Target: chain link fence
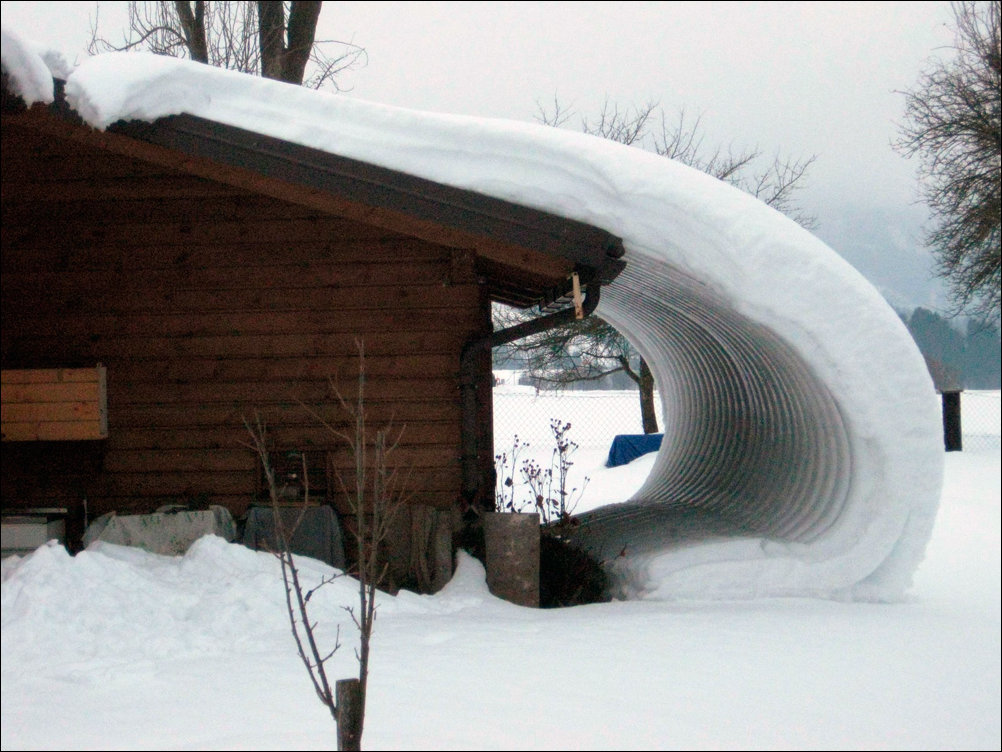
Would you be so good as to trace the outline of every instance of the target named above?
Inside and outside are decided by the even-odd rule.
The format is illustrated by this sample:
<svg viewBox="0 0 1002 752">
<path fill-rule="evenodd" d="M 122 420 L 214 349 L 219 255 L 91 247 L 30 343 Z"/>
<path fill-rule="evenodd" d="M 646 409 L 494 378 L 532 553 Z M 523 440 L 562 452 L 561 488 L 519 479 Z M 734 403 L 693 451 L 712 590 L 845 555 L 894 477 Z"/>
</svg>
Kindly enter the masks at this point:
<svg viewBox="0 0 1002 752">
<path fill-rule="evenodd" d="M 1002 446 L 1002 393 L 998 390 L 969 390 L 960 393 L 961 410 L 962 450 L 967 451 L 998 451 Z"/>
<path fill-rule="evenodd" d="M 557 440 L 552 427 L 554 420 L 562 427 L 570 423 L 565 435 L 575 446 L 568 457 L 573 466 L 570 470 L 567 490 L 580 493 L 588 482 L 588 474 L 595 468 L 604 467 L 613 439 L 619 434 L 643 434 L 638 390 L 548 390 L 517 384 L 518 372 L 496 372 L 497 385 L 493 391 L 494 437 L 495 463 L 499 478 L 513 477 L 518 487 L 525 484 L 519 469 L 528 461 L 543 469 L 552 468 L 556 471 L 560 459 L 555 452 Z M 655 392 L 656 411 L 659 416 L 661 411 L 659 395 Z M 525 488 L 515 488 L 516 495 L 526 496 Z M 503 463 L 496 459 L 503 454 Z"/>
<path fill-rule="evenodd" d="M 614 437 L 620 434 L 643 434 L 638 391 L 620 390 L 613 391 L 537 390 L 530 387 L 507 388 L 502 386 L 494 389 L 494 431 L 496 452 L 512 447 L 516 435 L 521 443 L 528 443 L 535 447 L 551 447 L 554 441 L 551 420 L 572 424 L 569 435 L 581 449 L 608 449 Z"/>
<path fill-rule="evenodd" d="M 604 467 L 613 439 L 619 434 L 643 434 L 638 390 L 537 390 L 533 387 L 501 383 L 495 387 L 493 395 L 494 415 L 495 464 L 499 479 L 511 478 L 515 485 L 507 489 L 497 488 L 500 494 L 518 502 L 532 498 L 525 475 L 519 470 L 529 463 L 545 471 L 551 469 L 555 479 L 561 458 L 556 452 L 557 438 L 552 427 L 554 420 L 562 427 L 571 424 L 563 436 L 576 445 L 566 458 L 569 463 L 566 487 L 571 499 L 571 508 L 576 507 L 594 469 Z M 660 399 L 655 392 L 656 408 L 660 416 Z M 517 503 L 519 510 L 531 508 Z"/>
</svg>

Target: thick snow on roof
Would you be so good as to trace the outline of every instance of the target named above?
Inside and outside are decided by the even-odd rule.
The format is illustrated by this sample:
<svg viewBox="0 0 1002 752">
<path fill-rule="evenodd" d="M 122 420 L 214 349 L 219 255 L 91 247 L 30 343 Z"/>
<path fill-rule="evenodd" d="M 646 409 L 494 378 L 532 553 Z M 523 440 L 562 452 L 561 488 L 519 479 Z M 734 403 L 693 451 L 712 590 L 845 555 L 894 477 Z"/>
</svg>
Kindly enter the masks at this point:
<svg viewBox="0 0 1002 752">
<path fill-rule="evenodd" d="M 34 44 L 3 27 L 0 32 L 3 71 L 9 75 L 13 91 L 21 97 L 28 106 L 36 102 L 51 103 L 54 99 L 53 73 L 43 60 L 45 53 Z"/>
<path fill-rule="evenodd" d="M 373 104 L 179 60 L 136 53 L 90 57 L 69 74 L 65 91 L 70 105 L 95 129 L 123 120 L 187 113 L 594 224 L 623 238 L 628 269 L 604 291 L 599 313 L 627 335 L 651 363 L 665 406 L 665 440 L 651 476 L 633 501 L 590 514 L 581 541 L 614 563 L 624 592 L 673 596 L 800 594 L 887 599 L 901 596 L 923 554 L 938 504 L 943 458 L 937 400 L 923 360 L 901 321 L 871 285 L 819 239 L 751 196 L 677 162 L 590 136 L 525 123 L 425 113 Z M 40 101 L 39 60 L 4 32 L 3 67 L 32 101 Z"/>
</svg>

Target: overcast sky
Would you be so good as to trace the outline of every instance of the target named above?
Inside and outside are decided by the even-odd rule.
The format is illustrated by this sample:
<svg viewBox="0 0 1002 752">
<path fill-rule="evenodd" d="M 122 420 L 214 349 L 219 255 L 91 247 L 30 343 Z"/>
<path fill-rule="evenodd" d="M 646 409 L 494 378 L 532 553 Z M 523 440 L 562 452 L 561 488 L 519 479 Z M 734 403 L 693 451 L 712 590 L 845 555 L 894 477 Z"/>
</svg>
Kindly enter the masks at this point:
<svg viewBox="0 0 1002 752">
<path fill-rule="evenodd" d="M 802 199 L 805 210 L 819 218 L 815 232 L 865 273 L 893 302 L 935 305 L 942 288 L 929 282 L 932 264 L 919 239 L 926 212 L 917 202 L 916 165 L 890 149 L 905 107 L 901 90 L 912 87 L 930 55 L 949 53 L 951 13 L 948 2 L 637 3 L 621 2 L 503 3 L 339 2 L 324 4 L 318 37 L 353 41 L 367 50 L 369 63 L 341 77 L 348 96 L 419 109 L 531 121 L 554 98 L 583 115 L 595 115 L 604 100 L 626 107 L 656 99 L 672 114 L 680 108 L 700 117 L 706 143 L 798 158 L 816 155 Z M 96 3 L 2 2 L 3 22 L 26 36 L 62 50 L 70 62 L 83 58 Z M 124 23 L 124 2 L 101 2 L 101 28 L 109 37 Z"/>
</svg>

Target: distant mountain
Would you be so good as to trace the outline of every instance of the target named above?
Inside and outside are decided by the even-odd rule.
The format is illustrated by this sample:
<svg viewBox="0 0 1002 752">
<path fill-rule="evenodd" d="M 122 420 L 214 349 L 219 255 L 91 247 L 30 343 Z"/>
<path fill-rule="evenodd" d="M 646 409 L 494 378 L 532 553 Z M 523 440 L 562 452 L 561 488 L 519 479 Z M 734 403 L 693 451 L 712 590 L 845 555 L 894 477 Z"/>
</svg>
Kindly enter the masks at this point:
<svg viewBox="0 0 1002 752">
<path fill-rule="evenodd" d="M 946 283 L 934 275 L 934 260 L 922 241 L 922 224 L 925 220 L 925 211 L 919 207 L 891 208 L 846 206 L 837 209 L 830 207 L 819 213 L 818 226 L 814 232 L 867 278 L 884 296 L 895 309 L 910 311 L 917 307 L 946 312 L 949 306 Z"/>
<path fill-rule="evenodd" d="M 898 208 L 850 205 L 829 205 L 818 211 L 818 224 L 814 232 L 867 278 L 901 316 L 923 354 L 938 389 L 1000 389 L 1000 342 L 998 321 L 989 324 L 949 315 L 948 285 L 934 274 L 935 261 L 924 245 L 922 227 L 927 215 L 922 206 Z"/>
<path fill-rule="evenodd" d="M 948 319 L 924 308 L 919 307 L 909 314 L 898 312 L 909 329 L 925 359 L 937 388 L 941 390 L 956 389 L 999 389 L 1002 385 L 1002 345 L 998 323 L 988 324 L 971 319 L 964 320 Z"/>
</svg>

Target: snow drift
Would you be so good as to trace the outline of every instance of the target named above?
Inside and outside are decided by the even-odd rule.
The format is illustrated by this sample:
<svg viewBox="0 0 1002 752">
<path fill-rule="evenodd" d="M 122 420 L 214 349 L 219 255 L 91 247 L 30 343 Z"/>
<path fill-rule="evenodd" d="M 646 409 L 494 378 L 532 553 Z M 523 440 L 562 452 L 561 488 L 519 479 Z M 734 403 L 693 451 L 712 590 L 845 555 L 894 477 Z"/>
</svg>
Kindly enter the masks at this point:
<svg viewBox="0 0 1002 752">
<path fill-rule="evenodd" d="M 610 562 L 625 595 L 722 597 L 795 594 L 883 599 L 900 598 L 924 552 L 938 504 L 943 460 L 937 400 L 922 358 L 901 321 L 868 282 L 817 238 L 751 196 L 679 163 L 594 137 L 525 123 L 414 112 L 318 92 L 184 61 L 141 54 L 109 54 L 87 59 L 67 76 L 66 95 L 71 106 L 93 127 L 187 113 L 594 224 L 623 238 L 627 270 L 603 292 L 599 314 L 625 333 L 652 365 L 664 407 L 665 440 L 648 481 L 631 501 L 589 513 L 580 540 Z M 39 85 L 39 54 L 4 31 L 3 65 L 26 101 L 51 101 L 51 92 Z"/>
</svg>

